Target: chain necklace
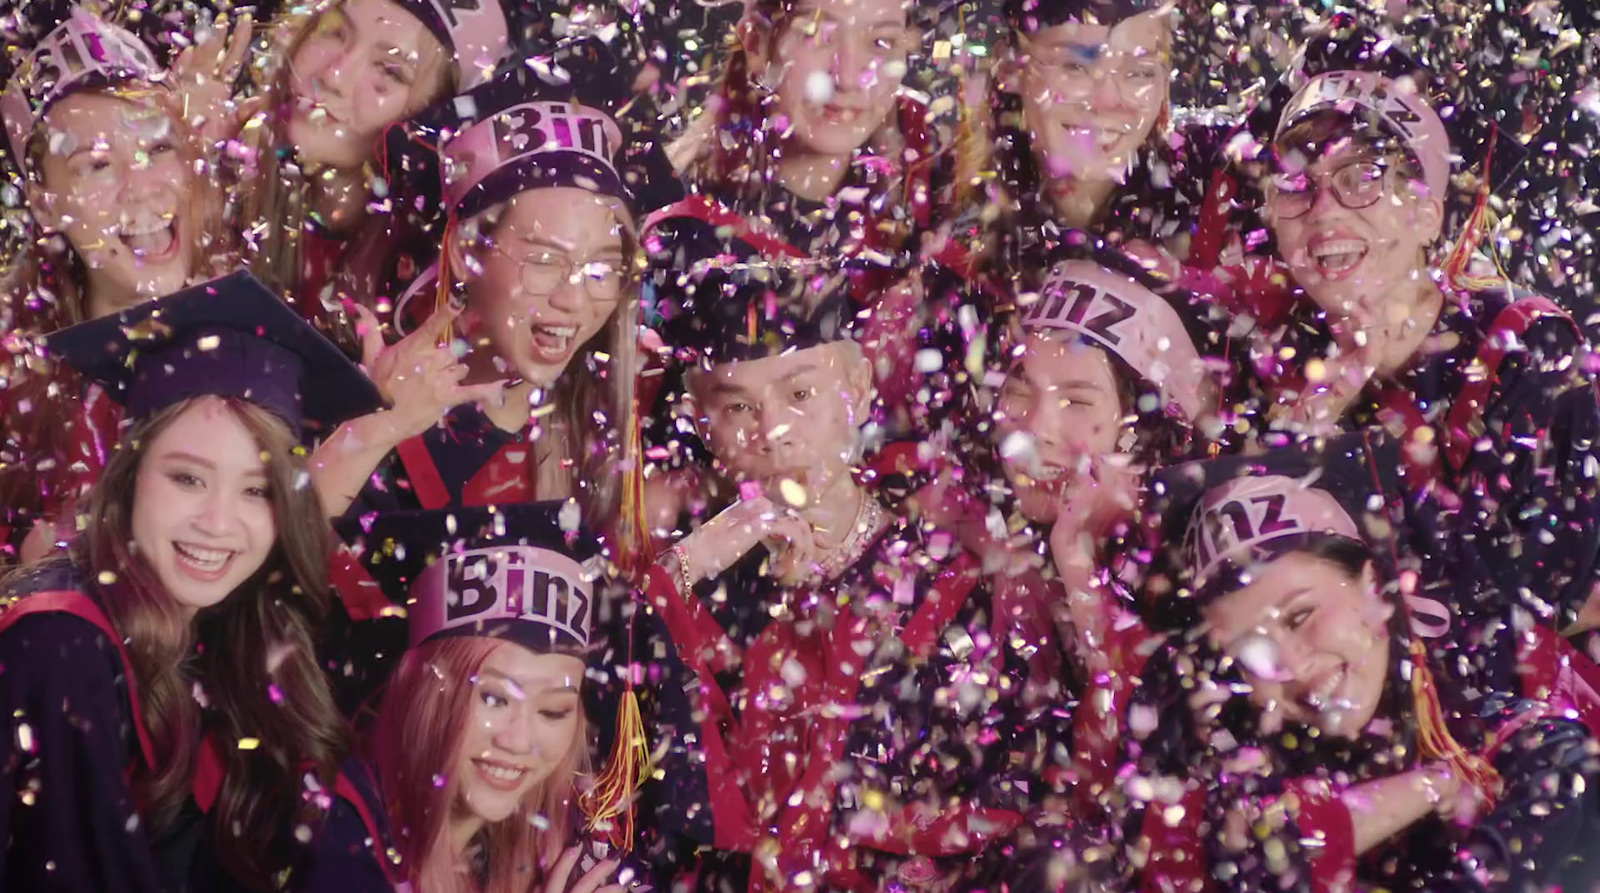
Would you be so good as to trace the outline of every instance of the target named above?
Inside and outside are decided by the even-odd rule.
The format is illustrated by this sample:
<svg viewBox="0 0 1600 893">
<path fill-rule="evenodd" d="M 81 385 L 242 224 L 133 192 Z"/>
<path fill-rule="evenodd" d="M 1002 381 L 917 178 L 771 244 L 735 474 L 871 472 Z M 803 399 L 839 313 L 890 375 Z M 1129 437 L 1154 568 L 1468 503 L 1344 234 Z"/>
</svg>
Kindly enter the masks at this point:
<svg viewBox="0 0 1600 893">
<path fill-rule="evenodd" d="M 814 563 L 815 576 L 824 581 L 832 580 L 857 561 L 883 525 L 885 512 L 871 495 L 863 491 L 858 509 L 847 535 L 841 543 L 831 549 L 818 561 Z"/>
</svg>

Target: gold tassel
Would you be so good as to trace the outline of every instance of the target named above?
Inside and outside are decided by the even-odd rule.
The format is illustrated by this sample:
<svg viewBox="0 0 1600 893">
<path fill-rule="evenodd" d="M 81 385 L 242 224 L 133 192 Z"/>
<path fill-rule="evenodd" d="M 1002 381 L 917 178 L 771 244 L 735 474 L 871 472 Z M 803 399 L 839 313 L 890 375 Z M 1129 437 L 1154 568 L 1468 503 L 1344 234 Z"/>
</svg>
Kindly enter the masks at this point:
<svg viewBox="0 0 1600 893">
<path fill-rule="evenodd" d="M 1492 125 L 1486 149 L 1483 170 L 1474 206 L 1465 223 L 1459 240 L 1441 266 L 1445 281 L 1455 287 L 1470 290 L 1482 290 L 1501 285 L 1499 281 L 1469 276 L 1472 258 L 1485 235 L 1486 225 L 1490 216 L 1493 151 L 1498 138 L 1498 125 Z"/>
<path fill-rule="evenodd" d="M 1486 760 L 1465 750 L 1450 734 L 1427 661 L 1425 646 L 1414 638 L 1409 649 L 1412 659 L 1412 686 L 1418 721 L 1418 742 L 1421 755 L 1426 759 L 1447 761 L 1461 779 L 1476 786 L 1486 799 L 1485 809 L 1491 808 L 1501 791 L 1502 781 L 1496 769 Z"/>
<path fill-rule="evenodd" d="M 604 831 L 612 843 L 625 851 L 631 850 L 635 828 L 633 804 L 635 792 L 649 779 L 652 769 L 640 709 L 631 683 L 631 666 L 629 682 L 618 711 L 616 735 L 611 756 L 603 772 L 596 778 L 593 786 L 580 797 L 580 805 L 588 819 L 587 829 L 591 834 L 599 831 L 603 825 L 611 825 Z"/>
<path fill-rule="evenodd" d="M 457 234 L 457 218 L 452 210 L 447 217 L 437 268 L 436 297 L 435 313 L 448 312 L 451 303 L 452 273 L 450 260 Z M 441 346 L 450 344 L 453 338 L 453 322 L 446 326 L 441 336 Z"/>
</svg>

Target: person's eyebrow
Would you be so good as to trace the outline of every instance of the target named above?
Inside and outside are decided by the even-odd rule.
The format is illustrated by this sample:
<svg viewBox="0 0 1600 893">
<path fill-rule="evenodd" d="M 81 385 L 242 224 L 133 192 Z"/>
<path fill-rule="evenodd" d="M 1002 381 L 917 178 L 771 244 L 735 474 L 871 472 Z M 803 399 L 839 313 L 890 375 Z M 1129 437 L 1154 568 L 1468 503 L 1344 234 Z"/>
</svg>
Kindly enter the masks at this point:
<svg viewBox="0 0 1600 893">
<path fill-rule="evenodd" d="M 491 677 L 497 680 L 511 683 L 524 693 L 534 692 L 535 696 L 548 694 L 577 693 L 579 688 L 569 682 L 561 685 L 553 685 L 544 679 L 536 679 L 522 680 L 501 671 L 489 668 L 484 668 L 479 673 L 479 677 Z"/>
<path fill-rule="evenodd" d="M 1310 585 L 1304 585 L 1290 590 L 1277 600 L 1263 607 L 1279 609 L 1310 591 Z M 1231 638 L 1227 643 L 1225 650 L 1230 649 L 1243 640 L 1252 636 L 1258 635 L 1257 631 L 1262 624 L 1254 623 L 1246 630 Z"/>
<path fill-rule="evenodd" d="M 788 382 L 798 377 L 812 373 L 817 370 L 817 366 L 813 363 L 807 362 L 780 377 L 781 381 Z"/>
</svg>

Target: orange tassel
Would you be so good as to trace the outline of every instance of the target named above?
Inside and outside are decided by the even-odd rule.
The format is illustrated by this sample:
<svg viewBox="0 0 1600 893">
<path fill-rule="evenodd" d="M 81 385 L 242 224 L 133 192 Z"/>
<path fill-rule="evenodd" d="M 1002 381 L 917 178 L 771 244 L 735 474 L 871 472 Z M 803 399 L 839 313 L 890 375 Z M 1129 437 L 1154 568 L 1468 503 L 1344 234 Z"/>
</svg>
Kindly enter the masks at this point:
<svg viewBox="0 0 1600 893">
<path fill-rule="evenodd" d="M 1475 204 L 1463 228 L 1461 237 L 1443 263 L 1441 269 L 1447 282 L 1457 287 L 1472 290 L 1492 287 L 1498 283 L 1491 281 L 1486 282 L 1470 277 L 1468 273 L 1473 256 L 1484 238 L 1491 194 L 1493 151 L 1498 139 L 1498 125 L 1492 125 L 1486 149 L 1482 175 Z"/>
<path fill-rule="evenodd" d="M 587 829 L 590 833 L 604 834 L 612 844 L 626 851 L 631 849 L 635 830 L 633 803 L 635 793 L 649 778 L 652 771 L 650 757 L 637 698 L 632 686 L 630 669 L 630 679 L 618 711 L 616 735 L 611 756 L 605 769 L 596 779 L 593 786 L 580 797 L 580 805 L 588 820 Z"/>
<path fill-rule="evenodd" d="M 437 265 L 436 302 L 434 313 L 447 312 L 451 302 L 452 275 L 450 259 L 454 242 L 457 236 L 457 218 L 452 210 L 447 217 L 443 238 L 441 243 L 442 247 Z M 441 337 L 441 346 L 449 345 L 453 338 L 453 322 L 446 326 Z"/>
<path fill-rule="evenodd" d="M 1412 686 L 1417 716 L 1419 750 L 1425 759 L 1447 761 L 1459 777 L 1477 787 L 1486 799 L 1485 809 L 1491 808 L 1502 790 L 1502 780 L 1496 769 L 1485 759 L 1464 749 L 1449 732 L 1427 660 L 1425 646 L 1414 638 L 1409 649 L 1412 659 Z"/>
</svg>

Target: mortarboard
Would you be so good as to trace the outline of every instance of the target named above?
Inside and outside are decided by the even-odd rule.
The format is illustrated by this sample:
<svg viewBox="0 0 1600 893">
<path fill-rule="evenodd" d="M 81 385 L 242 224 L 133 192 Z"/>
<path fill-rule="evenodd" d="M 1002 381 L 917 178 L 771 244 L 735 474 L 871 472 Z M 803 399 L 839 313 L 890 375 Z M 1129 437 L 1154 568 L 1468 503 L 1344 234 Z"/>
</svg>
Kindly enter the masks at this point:
<svg viewBox="0 0 1600 893">
<path fill-rule="evenodd" d="M 1306 546 L 1308 540 L 1337 536 L 1371 546 L 1392 541 L 1400 492 L 1401 453 L 1397 442 L 1378 433 L 1356 432 L 1332 439 L 1270 450 L 1260 455 L 1227 457 L 1172 466 L 1157 473 L 1152 485 L 1160 541 L 1167 544 L 1168 591 L 1159 610 L 1164 626 L 1182 626 L 1192 621 L 1196 609 L 1217 596 L 1243 585 L 1251 567 Z M 1389 557 L 1386 549 L 1373 549 L 1378 558 Z"/>
<path fill-rule="evenodd" d="M 869 314 L 871 309 L 859 310 L 849 296 L 850 278 L 846 272 L 822 273 L 753 255 L 742 259 L 720 254 L 692 262 L 686 270 L 668 269 L 661 275 L 678 278 L 693 285 L 663 289 L 656 308 L 663 318 L 659 328 L 662 339 L 685 364 L 702 366 L 767 357 L 854 338 L 858 314 Z"/>
<path fill-rule="evenodd" d="M 1161 8 L 1167 0 L 1004 0 L 1004 16 L 1014 33 L 1031 33 L 1071 22 L 1089 23 L 1112 26 L 1130 17 Z"/>
<path fill-rule="evenodd" d="M 55 103 L 79 90 L 133 81 L 155 81 L 165 74 L 149 49 L 132 33 L 104 21 L 81 8 L 73 7 L 66 18 L 39 42 L 13 73 L 0 97 L 0 118 L 4 119 L 9 149 L 19 169 L 27 168 L 27 146 L 39 122 Z"/>
<path fill-rule="evenodd" d="M 108 316 L 81 323 L 45 337 L 46 352 L 76 368 L 85 378 L 102 384 L 113 398 L 127 407 L 130 418 L 141 418 L 189 398 L 207 395 L 238 398 L 257 404 L 281 417 L 295 431 L 328 432 L 345 420 L 381 409 L 383 402 L 374 384 L 344 354 L 249 273 L 240 271 Z"/>
<path fill-rule="evenodd" d="M 400 6 L 420 21 L 452 53 L 457 70 L 457 83 L 461 89 L 468 89 L 483 82 L 493 75 L 510 44 L 508 20 L 500 0 L 395 0 Z"/>
<path fill-rule="evenodd" d="M 539 653 L 585 651 L 591 645 L 598 574 L 592 567 L 601 547 L 592 536 L 562 528 L 563 501 L 384 513 L 339 521 L 337 529 L 390 599 L 406 605 L 411 647 L 439 637 L 468 635 L 504 639 Z"/>
</svg>

